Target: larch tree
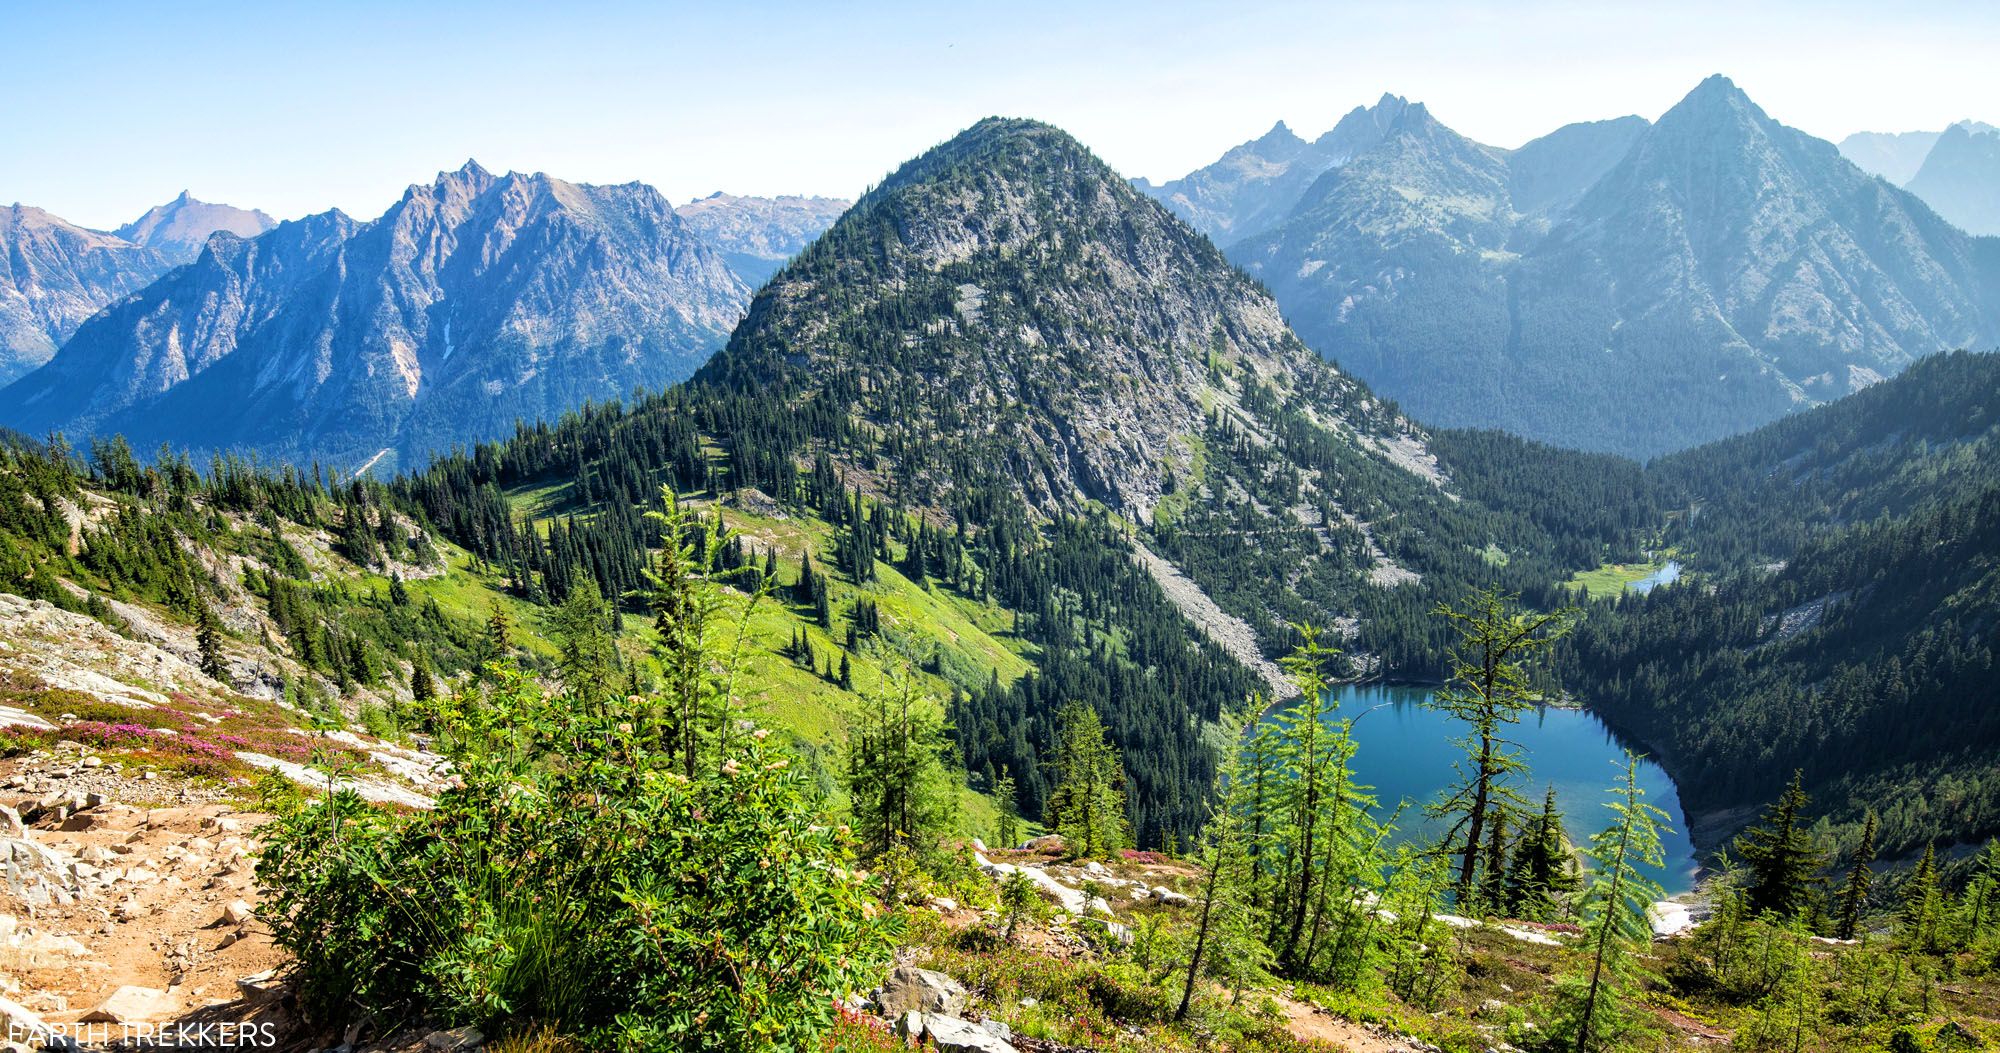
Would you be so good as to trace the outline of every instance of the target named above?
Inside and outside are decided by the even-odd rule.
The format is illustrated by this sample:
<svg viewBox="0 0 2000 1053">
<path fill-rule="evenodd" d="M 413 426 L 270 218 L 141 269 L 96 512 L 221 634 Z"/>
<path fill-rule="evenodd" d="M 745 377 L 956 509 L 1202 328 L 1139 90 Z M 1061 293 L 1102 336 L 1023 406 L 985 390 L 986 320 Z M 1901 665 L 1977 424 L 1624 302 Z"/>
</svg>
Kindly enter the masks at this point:
<svg viewBox="0 0 2000 1053">
<path fill-rule="evenodd" d="M 1054 751 L 1050 761 L 1055 773 L 1055 784 L 1048 796 L 1045 823 L 1064 838 L 1070 852 L 1080 858 L 1102 856 L 1125 846 L 1129 841 L 1123 770 L 1117 748 L 1108 741 L 1101 719 L 1089 705 L 1071 701 L 1058 712 Z"/>
<path fill-rule="evenodd" d="M 1586 852 L 1595 865 L 1584 898 L 1584 946 L 1587 956 L 1579 970 L 1558 983 L 1556 1030 L 1572 1053 L 1583 1053 L 1620 1048 L 1639 1026 L 1626 1010 L 1635 986 L 1633 959 L 1651 940 L 1650 907 L 1663 893 L 1647 872 L 1665 865 L 1661 834 L 1668 829 L 1666 812 L 1644 801 L 1645 791 L 1637 784 L 1638 757 L 1628 752 L 1624 772 L 1606 805 L 1615 815 L 1610 825 L 1592 837 Z"/>
<path fill-rule="evenodd" d="M 1490 587 L 1474 594 L 1460 606 L 1441 605 L 1436 612 L 1448 620 L 1459 636 L 1450 653 L 1448 682 L 1433 695 L 1429 704 L 1469 726 L 1459 743 L 1467 754 L 1459 767 L 1459 782 L 1431 810 L 1434 816 L 1451 821 L 1446 841 L 1458 845 L 1457 895 L 1462 904 L 1474 900 L 1478 869 L 1496 811 L 1523 805 L 1511 783 L 1526 767 L 1516 746 L 1505 738 L 1505 730 L 1540 699 L 1531 679 L 1527 663 L 1568 632 L 1576 620 L 1573 608 L 1542 612 L 1520 610 L 1515 597 Z"/>
</svg>

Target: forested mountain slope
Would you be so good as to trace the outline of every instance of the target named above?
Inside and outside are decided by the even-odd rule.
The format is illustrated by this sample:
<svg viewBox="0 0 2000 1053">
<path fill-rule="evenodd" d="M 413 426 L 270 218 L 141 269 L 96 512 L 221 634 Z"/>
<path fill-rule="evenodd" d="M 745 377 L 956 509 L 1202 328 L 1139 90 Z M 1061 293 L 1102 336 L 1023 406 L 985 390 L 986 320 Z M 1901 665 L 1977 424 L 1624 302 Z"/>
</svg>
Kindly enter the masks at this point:
<svg viewBox="0 0 2000 1053">
<path fill-rule="evenodd" d="M 1097 707 L 1127 757 L 1142 841 L 1192 831 L 1215 756 L 1204 735 L 1222 712 L 1271 687 L 1244 664 L 1290 646 L 1289 620 L 1341 625 L 1370 668 L 1399 673 L 1435 670 L 1443 644 L 1429 608 L 1493 577 L 1558 600 L 1557 580 L 1623 550 L 1639 532 L 1597 502 L 1632 485 L 1626 462 L 1537 449 L 1545 467 L 1577 465 L 1589 483 L 1551 482 L 1539 507 L 1516 497 L 1505 467 L 1514 447 L 1496 436 L 1453 436 L 1445 463 L 1423 431 L 1301 345 L 1279 321 L 1274 303 L 1201 238 L 1058 130 L 1029 121 L 985 121 L 894 173 L 762 289 L 729 344 L 691 382 L 630 408 L 605 407 L 445 461 L 399 485 L 453 538 L 520 581 L 563 583 L 587 566 L 606 595 L 629 595 L 642 584 L 648 529 L 639 517 L 662 483 L 827 522 L 832 534 L 815 552 L 842 599 L 817 616 L 831 636 L 867 650 L 872 617 L 859 604 L 887 566 L 911 585 L 1012 610 L 1036 670 L 1009 685 L 942 663 L 962 691 L 954 711 L 966 764 L 980 778 L 1014 777 L 1030 815 L 1044 786 L 1038 770 L 1056 704 L 1079 699 Z M 1226 653 L 1165 590 L 1138 544 L 1173 562 L 1247 630 L 1253 653 Z M 512 524 L 508 495 L 540 491 L 577 515 L 544 542 Z"/>
<path fill-rule="evenodd" d="M 1570 648 L 1564 683 L 1600 713 L 1662 752 L 1709 844 L 1730 830 L 1797 768 L 1844 840 L 1855 837 L 1865 810 L 1881 814 L 1881 847 L 1895 854 L 1918 853 L 1928 840 L 1969 843 L 2000 829 L 2000 723 L 1991 704 L 2000 626 L 2000 370 L 1995 355 L 1952 354 L 1924 360 L 1891 382 L 1735 439 L 1669 458 L 1649 471 L 1659 505 L 1680 510 L 1664 534 L 1704 576 L 1593 612 Z"/>
</svg>

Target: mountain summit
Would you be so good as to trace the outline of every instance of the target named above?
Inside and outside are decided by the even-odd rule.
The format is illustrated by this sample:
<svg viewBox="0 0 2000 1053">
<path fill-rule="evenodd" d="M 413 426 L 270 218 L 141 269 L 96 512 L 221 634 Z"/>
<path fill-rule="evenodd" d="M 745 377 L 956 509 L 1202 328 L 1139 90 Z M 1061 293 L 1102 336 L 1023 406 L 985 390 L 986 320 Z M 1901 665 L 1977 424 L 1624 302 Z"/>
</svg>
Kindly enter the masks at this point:
<svg viewBox="0 0 2000 1053">
<path fill-rule="evenodd" d="M 589 399 L 609 399 L 685 377 L 725 338 L 749 291 L 651 188 L 638 184 L 605 187 L 573 184 L 541 174 L 496 176 L 470 162 L 409 189 L 380 219 L 360 224 L 336 211 L 286 223 L 251 240 L 218 233 L 198 259 L 85 324 L 50 364 L 0 393 L 0 421 L 27 432 L 124 433 L 143 449 L 161 441 L 200 449 L 253 448 L 273 457 L 325 458 L 347 469 L 505 433 L 521 418 L 552 417 Z"/>
<path fill-rule="evenodd" d="M 1371 148 L 1321 176 L 1274 228 L 1228 245 L 1230 256 L 1270 286 L 1302 338 L 1431 424 L 1504 428 L 1555 443 L 1646 457 L 1754 427 L 1797 408 L 1838 397 L 1895 372 L 1919 356 L 2000 339 L 2000 246 L 1965 236 L 1911 195 L 1861 173 L 1832 146 L 1774 121 L 1725 76 L 1706 79 L 1652 126 L 1637 118 L 1570 126 L 1512 152 L 1474 144 L 1410 105 Z"/>
<path fill-rule="evenodd" d="M 1287 330 L 1273 301 L 1226 262 L 1212 245 L 1134 189 L 1066 133 L 1033 121 L 992 118 L 906 164 L 860 201 L 760 292 L 730 343 L 697 377 L 697 383 L 768 392 L 797 404 L 803 418 L 837 420 L 873 474 L 895 477 L 912 501 L 948 506 L 950 495 L 998 484 L 1036 508 L 1054 512 L 1099 502 L 1143 520 L 1193 465 L 1210 412 L 1255 417 L 1242 403 L 1256 387 L 1311 401 L 1331 417 L 1364 392 L 1318 359 Z"/>
<path fill-rule="evenodd" d="M 190 262 L 197 256 L 212 234 L 220 230 L 241 238 L 255 237 L 277 225 L 273 218 L 259 210 L 246 210 L 227 205 L 201 202 L 184 190 L 175 200 L 150 209 L 137 220 L 118 229 L 116 236 L 162 253 L 176 263 Z"/>
<path fill-rule="evenodd" d="M 79 227 L 40 209 L 17 203 L 0 209 L 0 385 L 44 364 L 79 325 L 109 303 L 143 287 L 172 265 L 164 254 L 116 236 Z"/>
</svg>

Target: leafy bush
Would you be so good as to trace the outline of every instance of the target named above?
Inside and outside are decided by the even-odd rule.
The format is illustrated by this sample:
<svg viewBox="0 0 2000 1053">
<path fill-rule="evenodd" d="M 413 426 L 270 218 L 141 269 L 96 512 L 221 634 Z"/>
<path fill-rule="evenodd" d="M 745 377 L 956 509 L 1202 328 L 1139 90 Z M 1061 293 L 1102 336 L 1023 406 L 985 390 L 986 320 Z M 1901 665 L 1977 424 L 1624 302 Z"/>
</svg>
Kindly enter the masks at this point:
<svg viewBox="0 0 2000 1053">
<path fill-rule="evenodd" d="M 460 703 L 477 709 L 485 746 L 459 758 L 461 788 L 444 792 L 433 812 L 400 817 L 372 809 L 345 793 L 274 822 L 259 871 L 277 940 L 297 958 L 307 1011 L 329 1022 L 352 1010 L 428 1012 L 454 1022 L 503 1029 L 513 1021 L 541 1021 L 590 1038 L 597 1049 L 802 1049 L 833 1021 L 833 999 L 873 977 L 889 937 L 841 832 L 816 822 L 821 807 L 784 755 L 757 736 L 742 736 L 724 761 L 689 777 L 671 770 L 655 736 L 629 718 L 651 703 L 608 707 L 600 716 L 574 713 L 511 673 L 487 699 Z"/>
</svg>

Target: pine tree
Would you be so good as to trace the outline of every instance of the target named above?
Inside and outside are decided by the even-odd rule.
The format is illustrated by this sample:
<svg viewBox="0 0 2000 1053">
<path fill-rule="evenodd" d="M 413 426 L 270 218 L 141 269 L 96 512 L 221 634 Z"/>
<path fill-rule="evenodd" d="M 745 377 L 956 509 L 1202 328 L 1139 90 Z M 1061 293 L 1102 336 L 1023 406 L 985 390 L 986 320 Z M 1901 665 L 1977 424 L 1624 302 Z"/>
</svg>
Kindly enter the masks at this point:
<svg viewBox="0 0 2000 1053">
<path fill-rule="evenodd" d="M 1649 911 L 1663 893 L 1645 872 L 1665 865 L 1660 833 L 1667 829 L 1667 813 L 1643 800 L 1645 792 L 1637 783 L 1638 757 L 1628 752 L 1624 774 L 1607 805 L 1615 816 L 1610 826 L 1592 837 L 1587 853 L 1596 865 L 1585 896 L 1584 944 L 1590 956 L 1579 972 L 1564 979 L 1557 987 L 1558 1016 L 1554 1029 L 1573 1053 L 1622 1048 L 1639 1025 L 1625 1012 L 1635 987 L 1633 958 L 1651 943 Z"/>
<path fill-rule="evenodd" d="M 1736 852 L 1750 870 L 1746 889 L 1747 905 L 1753 914 L 1770 913 L 1784 920 L 1808 914 L 1815 908 L 1819 884 L 1818 873 L 1826 859 L 1815 843 L 1804 819 L 1809 800 L 1802 788 L 1802 772 L 1795 772 L 1787 788 L 1766 812 L 1762 823 L 1744 832 L 1735 842 Z"/>
<path fill-rule="evenodd" d="M 964 781 L 951 770 L 949 729 L 935 700 L 917 695 L 913 677 L 906 671 L 896 677 L 895 691 L 870 691 L 850 731 L 843 775 L 857 832 L 867 850 L 876 855 L 900 847 L 927 853 L 956 821 L 957 786 Z"/>
<path fill-rule="evenodd" d="M 1848 878 L 1839 897 L 1835 934 L 1837 938 L 1845 940 L 1856 939 L 1873 881 L 1871 866 L 1875 856 L 1875 842 L 1878 825 L 1876 816 L 1872 811 L 1867 814 L 1861 840 L 1851 863 Z"/>
<path fill-rule="evenodd" d="M 1517 843 L 1508 875 L 1507 908 L 1510 913 L 1528 920 L 1552 921 L 1562 916 L 1567 898 L 1576 888 L 1577 880 L 1571 869 L 1567 844 L 1557 805 L 1554 787 L 1550 785 L 1545 794 L 1544 807 L 1540 815 L 1522 834 Z"/>
<path fill-rule="evenodd" d="M 2000 920 L 2000 839 L 1989 840 L 1979 855 L 1972 878 L 1965 891 L 1963 909 L 1966 942 L 1971 943 L 1977 941 Z"/>
<path fill-rule="evenodd" d="M 1017 800 L 1017 788 L 1015 779 L 1003 769 L 993 788 L 993 795 L 998 815 L 996 834 L 998 846 L 1011 848 L 1021 842 L 1021 828 Z"/>
<path fill-rule="evenodd" d="M 496 602 L 492 607 L 483 631 L 479 650 L 480 662 L 482 666 L 501 661 L 512 653 L 511 620 Z"/>
<path fill-rule="evenodd" d="M 563 602 L 550 616 L 550 628 L 557 647 L 557 673 L 564 687 L 576 700 L 589 707 L 599 707 L 608 699 L 617 663 L 615 648 L 607 626 L 608 613 L 595 579 L 587 576 L 581 579 Z"/>
<path fill-rule="evenodd" d="M 436 683 L 426 660 L 419 654 L 412 663 L 411 688 L 413 702 L 420 706 L 433 700 L 437 697 Z"/>
</svg>

